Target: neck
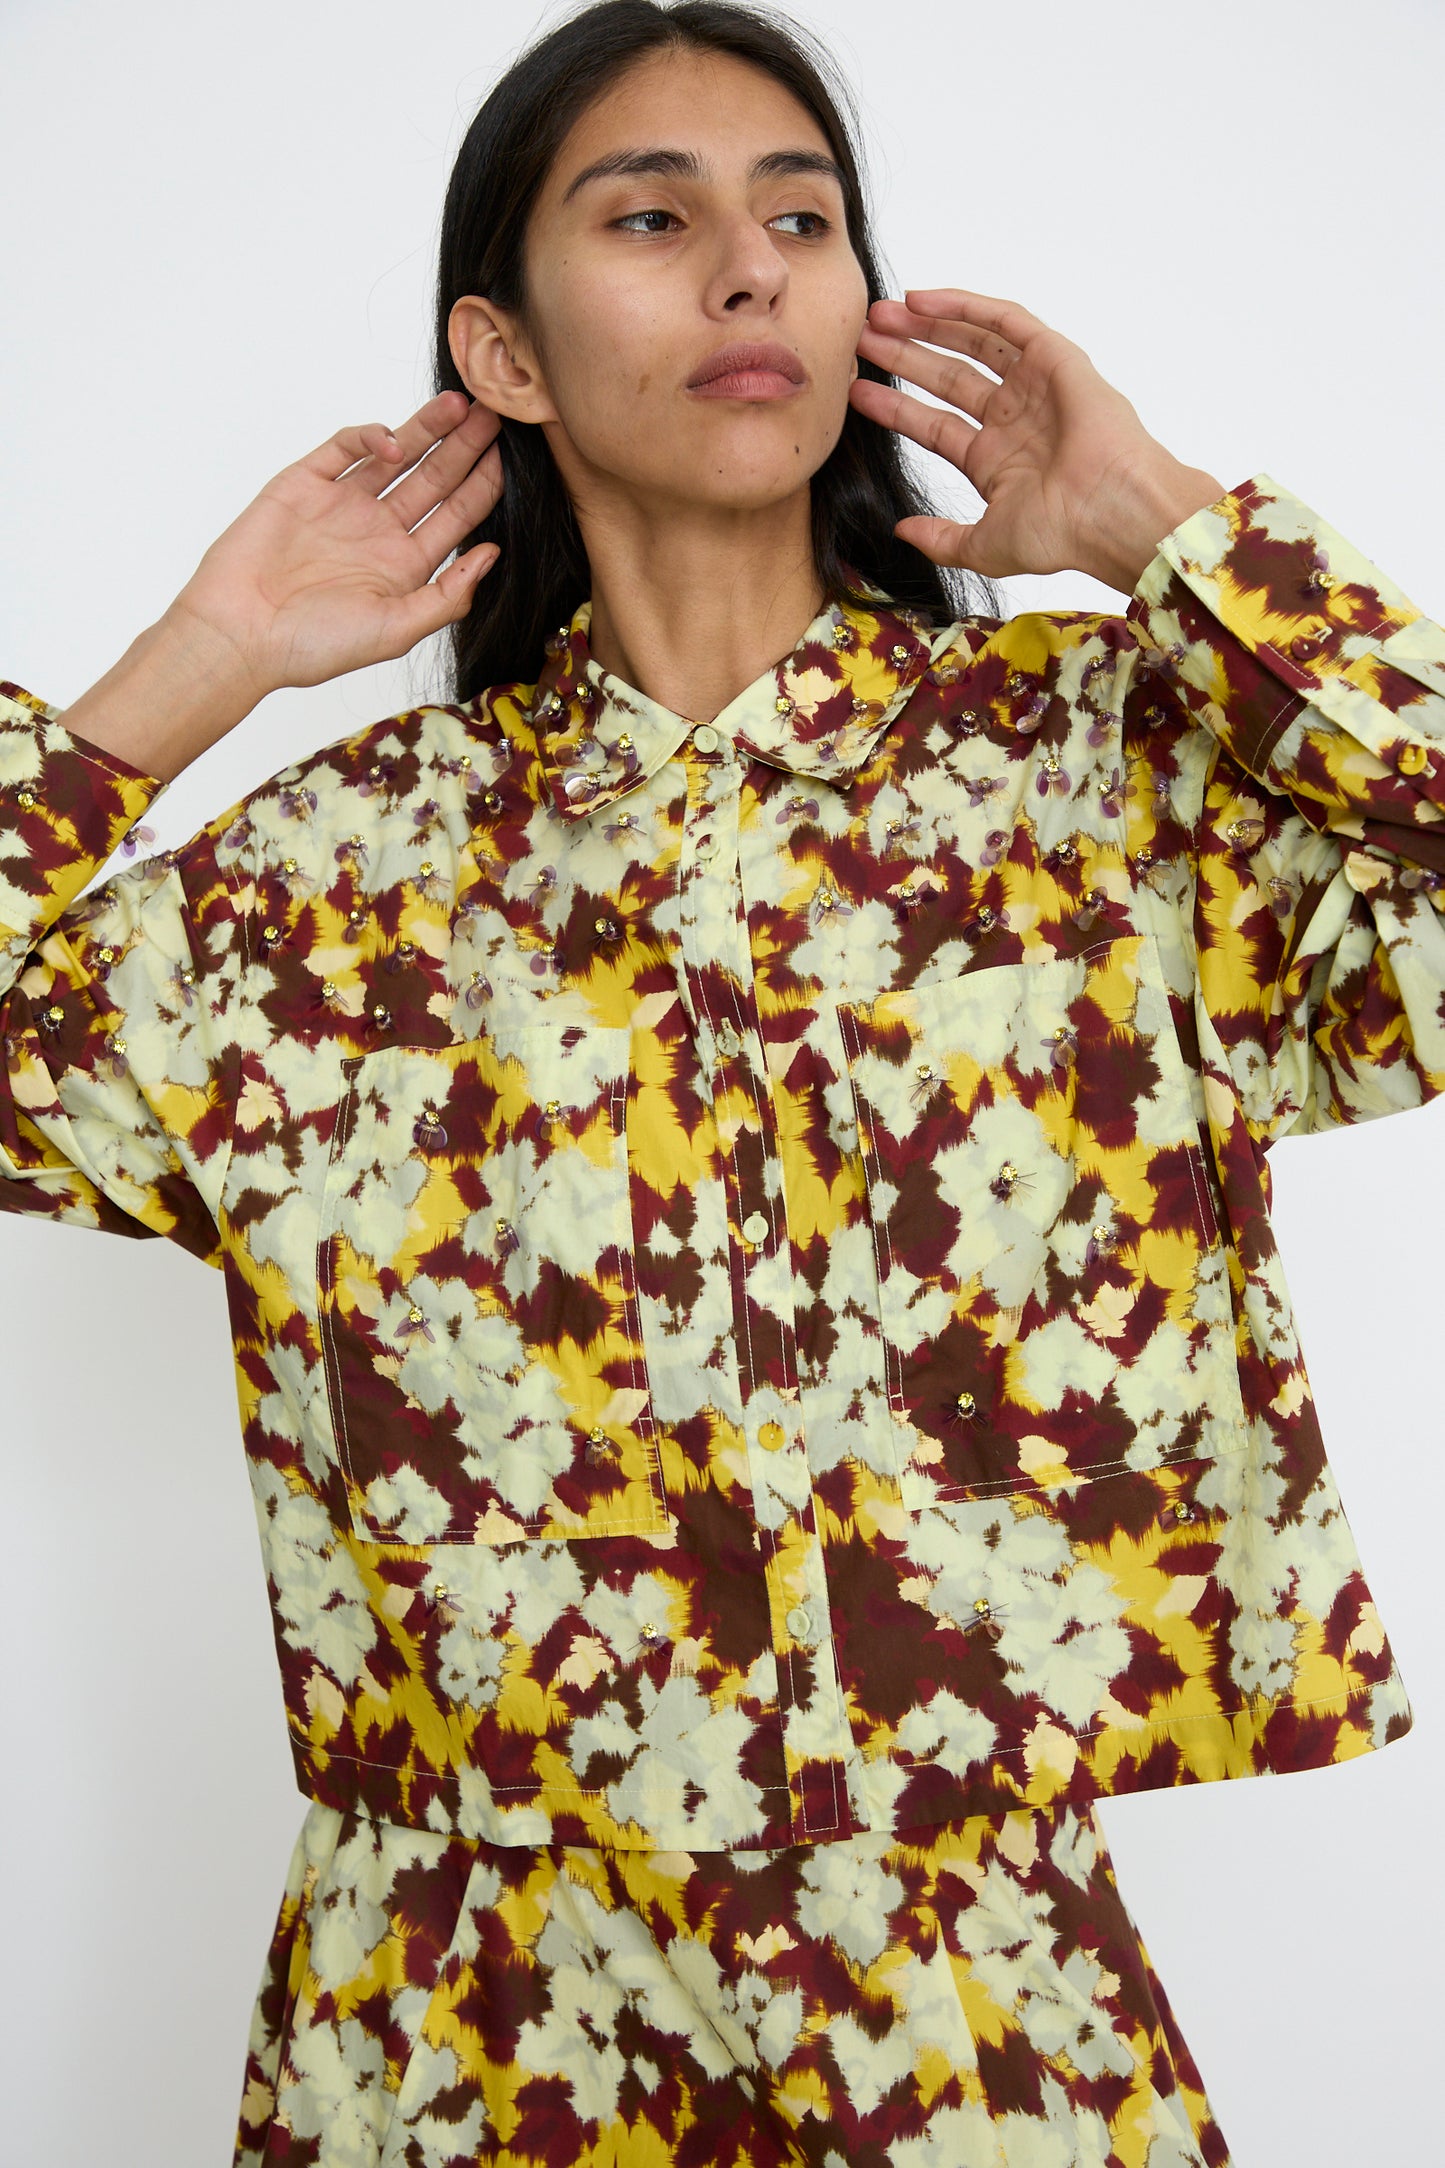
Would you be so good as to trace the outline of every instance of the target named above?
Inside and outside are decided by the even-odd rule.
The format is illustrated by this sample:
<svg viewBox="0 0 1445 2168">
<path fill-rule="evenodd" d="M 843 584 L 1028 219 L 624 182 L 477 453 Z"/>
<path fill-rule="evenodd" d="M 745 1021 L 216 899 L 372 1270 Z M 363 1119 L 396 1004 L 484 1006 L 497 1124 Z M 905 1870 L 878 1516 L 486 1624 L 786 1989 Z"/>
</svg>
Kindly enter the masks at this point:
<svg viewBox="0 0 1445 2168">
<path fill-rule="evenodd" d="M 634 503 L 577 504 L 577 518 L 589 559 L 592 608 L 589 647 L 598 664 L 673 712 L 695 722 L 709 720 L 793 646 L 824 604 L 813 560 L 808 487 L 784 501 L 755 510 L 686 506 L 660 511 Z"/>
</svg>

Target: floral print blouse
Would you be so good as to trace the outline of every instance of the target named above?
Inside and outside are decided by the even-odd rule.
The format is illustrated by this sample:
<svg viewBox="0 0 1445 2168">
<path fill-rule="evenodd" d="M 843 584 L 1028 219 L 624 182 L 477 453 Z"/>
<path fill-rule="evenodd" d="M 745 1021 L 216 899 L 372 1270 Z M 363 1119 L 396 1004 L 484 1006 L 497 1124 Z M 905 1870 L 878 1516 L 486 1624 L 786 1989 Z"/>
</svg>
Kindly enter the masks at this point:
<svg viewBox="0 0 1445 2168">
<path fill-rule="evenodd" d="M 299 1784 L 321 1804 L 502 1843 L 767 1848 L 1342 1760 L 1398 1737 L 1412 1715 L 1328 1468 L 1269 1215 L 1272 1144 L 1419 1105 L 1445 1088 L 1445 633 L 1326 521 L 1262 473 L 1172 531 L 1121 614 L 1044 610 L 932 628 L 885 596 L 825 608 L 792 649 L 706 723 L 677 716 L 596 665 L 586 602 L 550 640 L 537 680 L 392 715 L 280 771 L 187 842 L 96 878 L 165 785 L 67 729 L 61 713 L 13 683 L 0 686 L 0 1209 L 123 1235 L 170 1238 L 225 1275 L 238 1395 Z"/>
</svg>

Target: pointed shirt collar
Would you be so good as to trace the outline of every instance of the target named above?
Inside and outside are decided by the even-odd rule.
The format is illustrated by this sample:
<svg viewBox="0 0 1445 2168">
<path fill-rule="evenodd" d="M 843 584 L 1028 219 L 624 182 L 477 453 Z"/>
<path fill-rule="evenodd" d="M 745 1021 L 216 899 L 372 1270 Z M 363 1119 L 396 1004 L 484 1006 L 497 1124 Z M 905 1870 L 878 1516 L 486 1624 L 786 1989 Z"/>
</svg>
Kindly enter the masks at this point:
<svg viewBox="0 0 1445 2168">
<path fill-rule="evenodd" d="M 845 787 L 914 689 L 948 635 L 932 632 L 923 618 L 870 587 L 867 605 L 832 602 L 810 623 L 793 649 L 750 684 L 709 721 L 713 731 L 747 753 L 793 773 Z M 696 726 L 598 665 L 590 650 L 591 599 L 550 640 L 530 712 L 539 734 L 543 763 L 556 806 L 566 816 L 586 815 L 627 793 L 673 756 Z"/>
</svg>

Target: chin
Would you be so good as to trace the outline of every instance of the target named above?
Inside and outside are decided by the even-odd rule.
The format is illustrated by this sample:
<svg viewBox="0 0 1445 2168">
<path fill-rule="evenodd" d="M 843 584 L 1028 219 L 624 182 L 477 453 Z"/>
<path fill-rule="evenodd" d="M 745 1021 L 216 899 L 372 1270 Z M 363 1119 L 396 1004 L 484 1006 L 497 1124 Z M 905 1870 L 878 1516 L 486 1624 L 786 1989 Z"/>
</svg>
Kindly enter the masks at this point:
<svg viewBox="0 0 1445 2168">
<path fill-rule="evenodd" d="M 793 495 L 826 460 L 830 447 L 813 444 L 810 433 L 794 432 L 765 445 L 744 438 L 703 447 L 676 472 L 677 488 L 694 498 L 737 508 L 761 508 Z"/>
</svg>

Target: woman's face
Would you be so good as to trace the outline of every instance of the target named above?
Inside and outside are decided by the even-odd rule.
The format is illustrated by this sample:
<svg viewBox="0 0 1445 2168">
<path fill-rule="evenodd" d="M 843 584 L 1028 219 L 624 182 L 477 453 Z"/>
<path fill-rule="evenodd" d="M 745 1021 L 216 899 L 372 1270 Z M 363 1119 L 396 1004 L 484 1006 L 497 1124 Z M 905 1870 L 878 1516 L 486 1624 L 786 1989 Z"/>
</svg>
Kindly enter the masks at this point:
<svg viewBox="0 0 1445 2168">
<path fill-rule="evenodd" d="M 701 506 L 753 511 L 799 492 L 826 459 L 842 430 L 867 303 L 864 276 L 845 231 L 843 194 L 826 138 L 804 108 L 770 75 L 727 55 L 650 55 L 584 112 L 566 138 L 534 208 L 527 236 L 527 284 L 536 344 L 504 313 L 474 296 L 458 302 L 450 318 L 453 352 L 473 394 L 498 410 L 542 425 L 579 513 L 622 492 L 643 507 Z M 698 379 L 734 344 L 772 346 L 791 373 L 736 374 L 705 390 Z"/>
</svg>

